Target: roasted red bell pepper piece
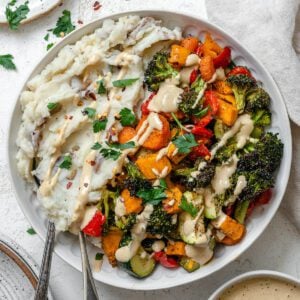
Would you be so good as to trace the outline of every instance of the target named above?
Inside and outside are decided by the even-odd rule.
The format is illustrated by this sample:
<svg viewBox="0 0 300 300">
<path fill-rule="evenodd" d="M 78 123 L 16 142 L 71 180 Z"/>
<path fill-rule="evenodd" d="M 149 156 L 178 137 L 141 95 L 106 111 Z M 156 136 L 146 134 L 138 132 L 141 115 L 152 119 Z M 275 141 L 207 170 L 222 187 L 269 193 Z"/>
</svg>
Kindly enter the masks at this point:
<svg viewBox="0 0 300 300">
<path fill-rule="evenodd" d="M 199 43 L 197 49 L 196 47 L 195 54 L 197 54 L 198 56 L 202 56 L 203 52 L 203 44 L 201 43 Z"/>
<path fill-rule="evenodd" d="M 198 135 L 203 137 L 210 138 L 213 136 L 213 132 L 211 130 L 204 128 L 206 127 L 196 125 L 196 127 L 195 125 L 191 132 L 195 135 Z"/>
<path fill-rule="evenodd" d="M 96 211 L 96 212 L 93 217 L 89 222 L 82 230 L 85 234 L 91 236 L 95 237 L 99 237 L 102 233 L 103 226 L 101 226 L 105 223 L 106 219 L 105 215 L 103 215 L 101 211 Z"/>
<path fill-rule="evenodd" d="M 212 114 L 215 115 L 217 113 L 219 106 L 218 98 L 215 92 L 210 90 L 206 91 L 204 94 L 205 101 L 204 99 L 204 106 L 209 106 Z"/>
<path fill-rule="evenodd" d="M 251 73 L 248 68 L 241 66 L 237 66 L 233 68 L 227 75 L 227 77 L 235 75 L 245 75 L 249 77 L 253 77 Z"/>
<path fill-rule="evenodd" d="M 191 72 L 189 80 L 190 85 L 191 84 L 195 81 L 198 76 L 198 71 L 199 70 L 195 69 Z"/>
<path fill-rule="evenodd" d="M 191 153 L 190 155 L 191 159 L 195 159 L 199 157 L 204 157 L 209 156 L 210 158 L 210 154 L 211 155 L 209 150 L 208 149 L 204 144 L 201 144 L 193 148 Z"/>
<path fill-rule="evenodd" d="M 155 252 L 153 258 L 163 266 L 167 268 L 175 268 L 179 267 L 179 264 L 174 258 L 167 256 L 165 252 L 163 251 L 158 251 L 160 252 Z"/>
<path fill-rule="evenodd" d="M 255 201 L 256 205 L 264 205 L 268 203 L 269 203 L 270 200 L 272 196 L 272 192 L 271 189 L 269 189 L 267 190 L 260 195 L 258 197 Z"/>
<path fill-rule="evenodd" d="M 232 216 L 234 211 L 234 206 L 232 205 L 228 206 L 225 208 L 225 214 L 229 216 Z"/>
<path fill-rule="evenodd" d="M 272 191 L 270 188 L 259 195 L 255 200 L 250 203 L 247 212 L 247 217 L 251 215 L 255 207 L 269 203 L 270 199 L 271 200 L 272 195 Z"/>
<path fill-rule="evenodd" d="M 231 60 L 231 49 L 229 47 L 225 47 L 221 53 L 216 57 L 213 59 L 214 67 L 217 68 L 221 68 L 219 67 L 225 68 L 230 64 Z"/>
<path fill-rule="evenodd" d="M 144 115 L 148 115 L 150 112 L 148 108 L 148 106 L 153 97 L 157 94 L 155 93 L 151 93 L 148 99 L 142 103 L 141 108 L 142 114 Z"/>
</svg>

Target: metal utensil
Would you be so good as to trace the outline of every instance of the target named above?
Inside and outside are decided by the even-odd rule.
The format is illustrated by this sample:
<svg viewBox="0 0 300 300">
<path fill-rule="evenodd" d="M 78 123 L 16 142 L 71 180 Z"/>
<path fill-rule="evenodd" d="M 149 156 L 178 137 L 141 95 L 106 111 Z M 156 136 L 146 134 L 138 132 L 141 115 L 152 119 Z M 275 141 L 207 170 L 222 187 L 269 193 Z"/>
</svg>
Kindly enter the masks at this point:
<svg viewBox="0 0 300 300">
<path fill-rule="evenodd" d="M 81 251 L 82 267 L 83 276 L 84 284 L 84 295 L 83 299 L 86 300 L 99 300 L 95 285 L 91 270 L 87 253 L 86 244 L 86 240 L 85 235 L 84 233 L 80 231 L 79 235 L 80 247 Z"/>
<path fill-rule="evenodd" d="M 46 240 L 45 245 L 42 262 L 40 272 L 37 286 L 34 300 L 43 300 L 47 299 L 48 290 L 50 273 L 51 265 L 52 258 L 54 245 L 55 235 L 55 226 L 53 222 L 49 221 L 48 222 Z"/>
</svg>

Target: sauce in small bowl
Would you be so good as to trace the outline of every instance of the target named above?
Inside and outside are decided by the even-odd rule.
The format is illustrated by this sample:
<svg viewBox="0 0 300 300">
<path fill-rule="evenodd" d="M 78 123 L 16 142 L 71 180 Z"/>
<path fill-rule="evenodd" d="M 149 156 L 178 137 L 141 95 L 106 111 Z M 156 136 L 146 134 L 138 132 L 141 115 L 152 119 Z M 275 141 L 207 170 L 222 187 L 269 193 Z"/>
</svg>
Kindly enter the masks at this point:
<svg viewBox="0 0 300 300">
<path fill-rule="evenodd" d="M 254 272 L 250 272 L 239 276 L 226 283 L 217 290 L 208 300 L 276 300 L 300 300 L 300 281 L 282 273 L 270 271 L 256 271 Z"/>
</svg>

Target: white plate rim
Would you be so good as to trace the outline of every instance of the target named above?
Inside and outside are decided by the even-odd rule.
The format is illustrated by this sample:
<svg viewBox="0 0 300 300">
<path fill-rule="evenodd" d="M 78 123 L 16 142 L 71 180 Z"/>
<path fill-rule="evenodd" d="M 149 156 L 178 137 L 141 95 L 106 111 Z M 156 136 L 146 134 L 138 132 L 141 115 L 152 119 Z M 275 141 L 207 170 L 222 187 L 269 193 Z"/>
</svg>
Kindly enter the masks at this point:
<svg viewBox="0 0 300 300">
<path fill-rule="evenodd" d="M 222 293 L 231 286 L 233 285 L 241 282 L 248 279 L 267 277 L 278 279 L 289 282 L 290 283 L 300 285 L 300 280 L 295 277 L 285 273 L 277 271 L 269 270 L 254 270 L 256 271 L 252 271 L 241 274 L 227 281 L 218 288 L 208 299 L 209 300 L 218 300 Z"/>
<path fill-rule="evenodd" d="M 30 75 L 24 80 L 24 84 L 20 92 L 10 113 L 9 133 L 7 137 L 7 157 L 9 168 L 9 175 L 11 180 L 14 184 L 14 179 L 12 171 L 13 164 L 13 160 L 10 156 L 10 153 L 14 147 L 10 139 L 11 134 L 14 125 L 12 121 L 14 113 L 17 108 L 18 101 L 20 93 L 24 90 L 29 79 L 36 74 L 37 70 L 44 66 L 46 59 L 54 58 L 63 46 L 74 43 L 82 36 L 81 32 L 88 29 L 89 33 L 93 32 L 105 19 L 112 18 L 116 19 L 122 16 L 135 14 L 142 16 L 162 14 L 173 16 L 190 18 L 201 23 L 206 27 L 218 32 L 226 40 L 236 45 L 243 50 L 251 60 L 253 60 L 256 64 L 263 72 L 265 77 L 270 83 L 277 98 L 278 98 L 283 109 L 281 119 L 286 126 L 285 147 L 285 163 L 282 167 L 286 178 L 282 182 L 283 187 L 280 191 L 280 195 L 277 200 L 272 202 L 272 207 L 267 208 L 271 211 L 270 217 L 263 223 L 259 233 L 255 237 L 248 241 L 246 245 L 241 246 L 239 253 L 235 255 L 231 255 L 227 259 L 222 261 L 216 269 L 207 274 L 198 272 L 190 273 L 187 279 L 174 282 L 172 277 L 166 282 L 155 280 L 156 284 L 145 285 L 136 283 L 127 284 L 111 281 L 108 276 L 102 276 L 101 281 L 98 277 L 96 280 L 117 287 L 135 290 L 155 290 L 174 287 L 189 283 L 210 276 L 224 267 L 236 259 L 250 247 L 261 235 L 272 220 L 280 205 L 286 189 L 290 173 L 292 156 L 292 144 L 290 124 L 285 104 L 282 96 L 276 83 L 268 71 L 258 59 L 237 40 L 218 26 L 193 14 L 184 13 L 180 13 L 170 10 L 159 10 L 152 9 L 150 10 L 132 10 L 120 13 L 107 14 L 100 18 L 89 23 L 82 27 L 75 30 L 64 38 L 47 53 L 34 68 Z M 33 226 L 40 237 L 45 241 L 45 228 L 38 228 L 37 221 L 30 218 L 26 206 L 22 201 L 18 194 L 15 183 L 13 189 L 17 199 L 18 203 L 27 219 Z M 73 261 L 69 258 L 65 256 L 62 250 L 57 247 L 54 252 L 65 261 L 76 269 L 81 271 L 81 264 Z M 76 34 L 80 36 L 76 39 L 72 39 Z"/>
</svg>

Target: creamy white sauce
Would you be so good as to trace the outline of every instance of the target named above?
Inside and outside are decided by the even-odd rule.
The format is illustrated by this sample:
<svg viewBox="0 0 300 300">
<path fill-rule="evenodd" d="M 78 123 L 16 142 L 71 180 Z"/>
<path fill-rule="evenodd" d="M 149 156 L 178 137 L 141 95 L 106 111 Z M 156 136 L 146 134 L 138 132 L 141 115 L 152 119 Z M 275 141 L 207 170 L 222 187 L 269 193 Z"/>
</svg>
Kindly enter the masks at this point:
<svg viewBox="0 0 300 300">
<path fill-rule="evenodd" d="M 195 108 L 198 104 L 199 102 L 202 98 L 204 94 L 207 87 L 207 84 L 205 83 L 203 88 L 199 93 L 194 104 L 193 104 L 192 108 Z"/>
<path fill-rule="evenodd" d="M 140 247 L 141 241 L 145 238 L 146 234 L 146 230 L 148 221 L 153 211 L 153 206 L 151 205 L 146 205 L 143 211 L 140 215 L 137 216 L 137 222 L 133 227 L 131 231 L 132 241 L 126 246 L 124 246 L 118 249 L 117 250 L 115 255 L 117 260 L 121 262 L 127 262 L 136 254 L 139 247 Z"/>
<path fill-rule="evenodd" d="M 216 169 L 215 174 L 211 182 L 211 184 L 215 192 L 215 194 L 223 194 L 227 188 L 228 189 L 231 185 L 230 181 L 230 177 L 235 173 L 237 167 L 238 159 L 236 155 L 235 155 L 227 162 L 222 164 L 221 166 L 217 166 Z"/>
<path fill-rule="evenodd" d="M 189 54 L 186 60 L 185 65 L 187 67 L 197 65 L 199 65 L 200 61 L 201 60 L 197 54 L 191 53 L 193 54 Z"/>
<path fill-rule="evenodd" d="M 84 213 L 80 227 L 81 230 L 88 225 L 89 222 L 91 221 L 95 214 L 97 210 L 97 206 L 96 205 L 94 206 L 87 206 Z"/>
<path fill-rule="evenodd" d="M 157 129 L 158 130 L 162 130 L 163 125 L 160 119 L 158 114 L 154 112 L 151 112 L 148 116 L 146 120 L 145 120 L 140 128 L 137 133 L 135 139 L 138 144 L 141 145 L 144 143 L 153 131 L 153 130 Z"/>
<path fill-rule="evenodd" d="M 120 195 L 116 200 L 115 208 L 115 212 L 116 216 L 121 217 L 125 215 L 126 213 L 126 207 L 125 207 L 123 198 Z"/>
<path fill-rule="evenodd" d="M 156 161 L 158 161 L 167 154 L 169 148 L 172 143 L 171 141 L 167 146 L 159 150 L 156 157 Z"/>
<path fill-rule="evenodd" d="M 216 69 L 216 70 L 212 77 L 209 81 L 206 82 L 208 83 L 212 83 L 216 81 L 217 80 L 225 80 L 226 78 L 226 76 L 223 68 L 220 68 Z"/>
<path fill-rule="evenodd" d="M 154 252 L 158 252 L 163 250 L 165 248 L 165 244 L 164 241 L 160 240 L 155 241 L 152 245 L 152 249 Z"/>
<path fill-rule="evenodd" d="M 219 149 L 225 145 L 230 138 L 237 134 L 237 141 L 238 149 L 242 149 L 249 138 L 254 126 L 253 122 L 249 114 L 242 114 L 236 121 L 230 130 L 229 130 L 223 135 L 221 139 L 214 147 L 211 151 L 211 160 Z"/>
<path fill-rule="evenodd" d="M 215 228 L 219 229 L 225 220 L 226 220 L 227 216 L 226 214 L 221 211 L 220 212 L 217 218 L 212 221 L 211 223 Z"/>
<path fill-rule="evenodd" d="M 179 71 L 180 76 L 180 80 L 183 84 L 188 85 L 190 82 L 190 77 L 192 72 L 196 69 L 195 66 L 189 66 L 191 67 L 186 67 L 182 68 L 180 72 Z"/>
<path fill-rule="evenodd" d="M 230 196 L 228 200 L 224 203 L 226 206 L 230 204 L 233 204 L 236 200 L 243 190 L 247 185 L 247 182 L 245 176 L 241 175 L 242 176 L 239 176 L 235 187 L 233 195 Z"/>
<path fill-rule="evenodd" d="M 204 246 L 200 246 L 186 245 L 185 248 L 186 255 L 191 258 L 197 262 L 201 265 L 203 265 L 210 261 L 213 256 L 213 252 L 209 247 L 208 245 Z"/>
<path fill-rule="evenodd" d="M 180 95 L 183 93 L 183 89 L 180 88 L 176 86 L 177 80 L 171 79 L 167 79 L 166 81 L 161 84 L 157 94 L 153 97 L 148 106 L 149 111 L 160 112 L 165 112 L 167 113 L 172 112 L 176 112 L 178 109 L 178 104 L 180 103 L 181 99 Z"/>
</svg>

